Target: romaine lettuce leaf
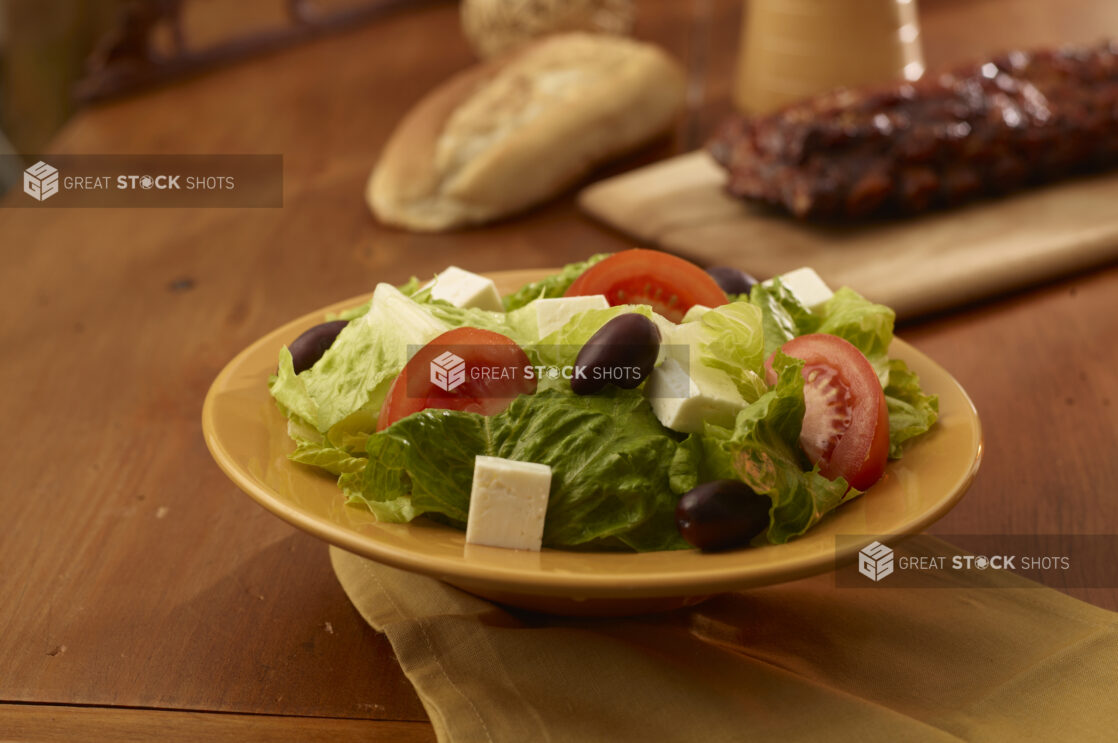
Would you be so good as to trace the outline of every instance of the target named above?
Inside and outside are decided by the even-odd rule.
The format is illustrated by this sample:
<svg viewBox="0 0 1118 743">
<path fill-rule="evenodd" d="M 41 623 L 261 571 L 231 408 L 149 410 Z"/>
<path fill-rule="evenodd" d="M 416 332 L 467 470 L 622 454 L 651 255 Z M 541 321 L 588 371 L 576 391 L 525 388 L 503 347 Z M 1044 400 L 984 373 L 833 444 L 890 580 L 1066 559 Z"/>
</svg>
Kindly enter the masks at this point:
<svg viewBox="0 0 1118 743">
<path fill-rule="evenodd" d="M 672 516 L 679 493 L 672 490 L 668 471 L 677 456 L 678 438 L 660 425 L 640 391 L 613 389 L 595 396 L 580 396 L 554 389 L 516 399 L 505 412 L 489 417 L 464 412 L 428 409 L 400 420 L 368 440 L 368 465 L 362 473 L 342 476 L 340 482 L 351 503 L 365 504 L 380 520 L 407 521 L 422 513 L 433 514 L 460 526 L 466 524 L 475 455 L 487 455 L 546 464 L 553 468 L 552 493 L 545 525 L 544 544 L 555 547 L 614 546 L 621 544 L 639 550 L 685 548 Z"/>
<path fill-rule="evenodd" d="M 762 321 L 764 337 L 764 354 L 766 358 L 786 342 L 797 336 L 817 332 L 821 321 L 788 290 L 778 277 L 769 285 L 757 284 L 752 287 L 749 301 L 762 311 Z"/>
<path fill-rule="evenodd" d="M 763 359 L 792 337 L 813 332 L 831 332 L 857 345 L 878 371 L 890 411 L 890 456 L 900 456 L 904 442 L 928 430 L 937 417 L 937 398 L 924 394 L 915 375 L 901 361 L 887 358 L 894 318 L 892 311 L 844 288 L 813 311 L 803 305 L 779 282 L 754 288 L 748 302 L 739 301 L 708 311 L 687 330 L 689 343 L 705 365 L 728 374 L 748 403 L 731 430 L 708 424 L 703 433 L 684 437 L 661 426 L 640 391 L 615 389 L 589 397 L 574 396 L 567 385 L 542 380 L 537 395 L 520 397 L 505 412 L 489 417 L 457 411 L 427 410 L 402 419 L 382 433 L 373 433 L 383 397 L 413 348 L 454 327 L 473 326 L 505 334 L 525 348 L 533 363 L 560 367 L 573 364 L 579 349 L 610 318 L 633 311 L 657 320 L 649 307 L 630 305 L 581 313 L 546 338 L 539 340 L 529 303 L 536 298 L 561 296 L 583 269 L 605 256 L 596 256 L 505 298 L 507 313 L 458 308 L 428 296 L 416 278 L 400 289 L 381 284 L 368 304 L 341 314 L 351 321 L 317 365 L 295 376 L 289 351 L 283 348 L 270 386 L 297 445 L 292 460 L 332 471 L 350 502 L 365 505 L 382 521 L 408 521 L 421 514 L 461 527 L 466 523 L 475 455 L 484 454 L 547 464 L 553 468 L 553 488 L 543 543 L 553 547 L 651 550 L 685 548 L 672 515 L 679 495 L 703 482 L 736 477 L 773 500 L 767 539 L 777 544 L 798 536 L 841 503 L 860 494 L 841 480 L 828 481 L 812 468 L 797 443 L 804 410 L 800 362 L 777 353 L 775 364 L 781 378 L 769 391 L 761 380 Z M 668 344 L 680 329 L 658 322 Z"/>
<path fill-rule="evenodd" d="M 327 431 L 324 438 L 332 446 L 343 450 L 354 456 L 364 458 L 367 439 L 375 430 L 383 398 L 379 398 L 375 401 L 372 401 L 335 424 Z"/>
<path fill-rule="evenodd" d="M 509 313 L 459 308 L 444 301 L 430 299 L 415 278 L 403 287 L 411 296 L 386 284 L 379 285 L 372 299 L 360 308 L 340 313 L 351 321 L 315 366 L 296 376 L 288 349 L 281 349 L 277 373 L 270 381 L 270 389 L 281 410 L 291 420 L 318 434 L 322 445 L 363 459 L 368 438 L 374 430 L 378 414 L 391 383 L 407 361 L 411 350 L 453 327 L 471 326 L 505 334 L 530 352 L 538 340 L 535 314 L 526 307 Z M 576 350 L 605 320 L 629 308 L 607 309 L 589 332 L 576 324 L 561 342 L 574 344 Z M 324 456 L 304 447 L 296 460 L 306 462 Z M 292 435 L 298 445 L 319 446 L 319 440 Z M 650 315 L 650 309 L 642 307 L 637 310 Z M 564 353 L 562 363 L 573 363 L 573 355 L 568 362 Z M 536 358 L 532 363 L 548 363 Z"/>
<path fill-rule="evenodd" d="M 364 438 L 361 442 L 360 455 L 355 455 L 352 451 L 335 445 L 328 437 L 323 435 L 299 416 L 286 411 L 289 417 L 287 433 L 296 444 L 296 450 L 287 456 L 293 461 L 319 468 L 336 475 L 363 470 L 366 464 L 364 456 Z"/>
<path fill-rule="evenodd" d="M 293 358 L 287 346 L 280 349 L 277 374 L 269 379 L 269 388 L 280 409 L 290 420 L 297 421 L 313 429 L 318 416 L 318 405 L 308 392 L 303 378 L 295 373 L 293 366 Z"/>
<path fill-rule="evenodd" d="M 673 463 L 673 487 L 683 490 L 714 479 L 740 479 L 756 492 L 769 497 L 772 501 L 767 539 L 773 543 L 783 543 L 802 534 L 837 506 L 859 494 L 840 478 L 832 481 L 825 478 L 807 461 L 798 441 L 804 412 L 802 362 L 778 353 L 773 366 L 780 372 L 777 385 L 739 413 L 732 431 L 709 425 L 703 435 L 692 435 L 682 446 L 693 453 L 690 457 L 678 457 Z"/>
<path fill-rule="evenodd" d="M 508 313 L 491 311 L 473 308 L 460 308 L 441 300 L 432 300 L 422 306 L 434 317 L 452 327 L 470 327 L 493 331 L 509 337 L 522 346 L 536 342 L 539 338 L 534 315 L 530 317 L 524 311 Z"/>
<path fill-rule="evenodd" d="M 754 305 L 744 302 L 733 302 L 707 311 L 695 322 L 679 326 L 671 342 L 697 340 L 698 361 L 705 366 L 720 370 L 726 373 L 746 402 L 753 402 L 767 389 L 763 380 L 764 342 L 762 324 L 762 312 Z"/>
<path fill-rule="evenodd" d="M 301 441 L 289 456 L 291 460 L 299 463 L 317 467 L 336 475 L 362 471 L 368 463 L 364 457 L 356 457 L 342 449 L 335 447 L 324 441 L 318 443 L 311 441 Z"/>
<path fill-rule="evenodd" d="M 902 360 L 893 359 L 888 362 L 887 371 L 887 380 L 884 390 L 889 413 L 890 439 L 890 457 L 895 459 L 902 455 L 904 445 L 907 441 L 928 431 L 938 418 L 938 397 L 926 394 L 921 389 L 917 375 L 909 370 Z"/>
<path fill-rule="evenodd" d="M 442 333 L 455 327 L 468 326 L 491 330 L 504 334 L 523 345 L 537 341 L 534 324 L 520 321 L 521 317 L 477 309 L 465 309 L 437 300 L 418 301 L 387 284 L 379 284 L 363 315 L 352 320 L 341 332 L 331 347 L 313 367 L 299 375 L 294 374 L 289 354 L 285 348 L 280 355 L 279 372 L 270 384 L 273 395 L 286 413 L 296 415 L 327 436 L 334 445 L 350 450 L 362 446 L 375 425 L 376 417 L 391 384 L 409 358 L 409 348 L 423 345 Z"/>
<path fill-rule="evenodd" d="M 806 307 L 776 278 L 770 286 L 760 284 L 753 286 L 750 302 L 762 311 L 763 319 L 765 352 L 766 357 L 793 337 L 819 332 L 840 336 L 855 345 L 877 369 L 882 369 L 893 334 L 895 314 L 889 307 L 873 303 L 847 287 L 840 288 L 831 298 L 813 310 Z"/>
<path fill-rule="evenodd" d="M 590 266 L 606 258 L 608 254 L 597 254 L 584 261 L 569 264 L 565 266 L 557 273 L 536 282 L 529 283 L 517 291 L 503 298 L 505 310 L 510 311 L 520 308 L 539 298 L 549 298 L 562 297 L 571 284 Z"/>
<path fill-rule="evenodd" d="M 371 299 L 364 303 L 354 307 L 348 308 L 336 313 L 327 313 L 324 318 L 324 322 L 340 320 L 351 321 L 362 316 L 367 313 L 371 304 Z"/>
<path fill-rule="evenodd" d="M 449 323 L 432 315 L 427 306 L 418 304 L 390 285 L 381 283 L 376 289 L 368 312 L 343 328 L 332 345 L 315 365 L 298 376 L 315 407 L 315 417 L 307 420 L 321 432 L 325 432 L 347 417 L 368 406 L 379 409 L 391 383 L 407 361 L 409 345 L 422 345 L 453 326 Z M 288 386 L 273 384 L 272 393 L 280 403 L 290 409 Z M 278 381 L 286 382 L 282 367 Z"/>
<path fill-rule="evenodd" d="M 412 276 L 408 281 L 396 287 L 402 294 L 418 302 L 431 301 L 429 291 L 420 291 L 423 286 L 417 276 Z M 350 321 L 366 314 L 371 306 L 371 298 L 363 304 L 334 313 L 328 313 L 324 321 L 343 320 Z"/>
<path fill-rule="evenodd" d="M 561 327 L 539 340 L 537 344 L 525 349 L 533 364 L 558 368 L 574 365 L 581 347 L 606 323 L 617 316 L 628 313 L 636 313 L 652 319 L 654 314 L 650 306 L 644 305 L 618 305 L 602 309 L 593 309 L 576 314 Z M 514 316 L 523 310 L 518 310 L 509 314 Z M 541 383 L 548 384 L 546 379 L 541 379 Z"/>
<path fill-rule="evenodd" d="M 895 313 L 888 307 L 870 302 L 849 288 L 841 288 L 817 310 L 822 319 L 818 332 L 830 333 L 844 338 L 860 349 L 877 372 L 884 391 L 889 412 L 890 432 L 890 458 L 900 458 L 905 442 L 928 431 L 938 418 L 938 398 L 923 392 L 917 377 L 902 360 L 888 358 L 888 350 L 893 338 Z"/>
<path fill-rule="evenodd" d="M 826 302 L 812 310 L 804 306 L 776 279 L 771 287 L 757 285 L 752 288 L 751 302 L 762 310 L 765 335 L 765 355 L 769 354 L 792 337 L 817 332 L 829 333 L 844 338 L 859 349 L 875 369 L 884 390 L 890 418 L 890 458 L 899 458 L 906 441 L 927 431 L 938 418 L 938 401 L 935 395 L 926 395 L 920 387 L 918 378 L 902 360 L 888 358 L 888 350 L 893 338 L 895 315 L 892 309 L 869 301 L 850 288 L 841 288 Z"/>
<path fill-rule="evenodd" d="M 874 367 L 885 384 L 884 373 L 887 363 L 888 349 L 893 337 L 895 314 L 891 308 L 871 302 L 849 288 L 843 286 L 830 299 L 817 308 L 816 313 L 822 320 L 815 331 L 835 335 L 845 339 L 858 348 Z"/>
</svg>

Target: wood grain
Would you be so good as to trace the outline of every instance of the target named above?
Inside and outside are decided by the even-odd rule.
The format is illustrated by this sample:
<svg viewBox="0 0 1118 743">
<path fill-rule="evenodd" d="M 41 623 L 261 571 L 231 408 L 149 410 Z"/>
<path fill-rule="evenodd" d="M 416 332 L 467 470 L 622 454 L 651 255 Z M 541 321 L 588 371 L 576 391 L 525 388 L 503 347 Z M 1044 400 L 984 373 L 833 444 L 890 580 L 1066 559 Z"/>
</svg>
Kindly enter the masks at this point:
<svg viewBox="0 0 1118 743">
<path fill-rule="evenodd" d="M 0 210 L 0 343 L 0 384 L 11 425 L 0 434 L 3 478 L 0 503 L 12 528 L 0 539 L 0 700 L 406 720 L 426 718 L 384 639 L 367 627 L 346 600 L 328 567 L 326 545 L 295 531 L 253 504 L 215 468 L 201 439 L 199 407 L 210 381 L 234 353 L 271 328 L 333 300 L 367 291 L 377 282 L 431 274 L 453 262 L 478 270 L 558 264 L 625 243 L 584 223 L 569 200 L 540 209 L 525 221 L 457 235 L 417 236 L 378 227 L 362 203 L 363 182 L 394 122 L 428 87 L 471 61 L 453 6 L 430 7 L 135 98 L 88 110 L 63 131 L 52 149 L 68 153 L 279 152 L 285 156 L 285 204 L 282 210 Z M 678 10 L 665 5 L 641 33 L 670 40 Z M 670 141 L 634 160 L 672 152 Z"/>
<path fill-rule="evenodd" d="M 850 286 L 872 300 L 892 307 L 900 318 L 908 318 L 970 302 L 1114 261 L 1118 256 L 1118 175 L 1110 173 L 1052 184 L 950 210 L 938 210 L 912 217 L 846 225 L 819 225 L 790 218 L 785 214 L 743 203 L 725 192 L 726 172 L 702 149 L 594 183 L 579 194 L 579 203 L 590 215 L 635 238 L 706 265 L 736 265 L 763 279 L 804 266 L 812 266 L 830 286 Z"/>
<path fill-rule="evenodd" d="M 973 307 L 966 312 L 901 327 L 903 337 L 937 360 L 958 379 L 974 400 L 983 424 L 986 447 L 983 465 L 969 495 L 930 531 L 937 534 L 1118 534 L 1118 503 L 1112 483 L 1118 482 L 1118 323 L 1118 266 Z M 1099 548 L 1089 569 L 1101 584 L 1113 586 L 1118 575 L 1118 556 Z M 1118 610 L 1118 590 L 1111 588 L 1072 588 L 1069 594 L 1112 610 Z"/>
<path fill-rule="evenodd" d="M 7 526 L 0 534 L 0 700 L 47 704 L 113 706 L 305 716 L 388 721 L 371 731 L 395 731 L 395 721 L 424 720 L 423 709 L 384 641 L 361 621 L 330 574 L 325 545 L 295 531 L 253 504 L 219 473 L 202 444 L 199 419 L 202 396 L 219 368 L 250 341 L 291 318 L 386 281 L 433 273 L 451 263 L 478 271 L 549 266 L 629 244 L 581 217 L 569 195 L 516 221 L 458 234 L 416 236 L 383 228 L 370 217 L 361 198 L 365 179 L 393 124 L 425 90 L 471 61 L 452 4 L 438 4 L 80 114 L 52 145 L 57 153 L 284 153 L 286 207 L 275 210 L 0 210 L 0 386 L 6 423 L 0 431 L 0 506 Z M 1118 271 L 1108 270 L 908 327 L 904 334 L 964 381 L 986 424 L 988 456 L 973 491 L 945 525 L 956 531 L 1115 530 L 1115 311 Z M 607 174 L 692 148 L 726 107 L 740 5 L 734 0 L 683 2 L 642 2 L 637 31 L 687 60 L 699 38 L 710 38 L 702 75 L 694 75 L 691 117 L 672 138 L 606 170 Z M 933 0 L 923 4 L 929 60 L 981 54 L 1052 22 L 1054 35 L 1095 36 L 1112 3 L 1083 3 L 1084 12 L 1068 13 L 1058 0 Z M 122 730 L 144 730 L 157 711 L 119 717 Z M 1002 22 L 970 29 L 979 9 L 995 11 Z M 1118 610 L 1115 591 L 1097 591 L 1090 600 Z M 81 739 L 62 728 L 51 728 L 51 740 Z"/>
<path fill-rule="evenodd" d="M 0 743 L 37 743 L 41 741 L 80 741 L 84 743 L 126 743 L 156 741 L 163 743 L 196 743 L 200 741 L 223 743 L 298 741 L 302 743 L 339 743 L 358 742 L 425 743 L 436 740 L 433 729 L 426 723 L 330 719 L 313 719 L 293 717 L 84 707 L 0 704 Z"/>
</svg>

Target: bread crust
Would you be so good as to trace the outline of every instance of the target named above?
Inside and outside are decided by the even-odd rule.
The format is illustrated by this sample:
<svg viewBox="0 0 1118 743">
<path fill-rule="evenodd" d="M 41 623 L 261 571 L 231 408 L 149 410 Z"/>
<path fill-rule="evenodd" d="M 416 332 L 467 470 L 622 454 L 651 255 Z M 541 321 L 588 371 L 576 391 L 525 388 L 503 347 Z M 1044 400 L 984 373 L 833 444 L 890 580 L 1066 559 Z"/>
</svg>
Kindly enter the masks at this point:
<svg viewBox="0 0 1118 743">
<path fill-rule="evenodd" d="M 572 32 L 548 38 L 503 57 L 459 73 L 424 97 L 398 124 L 370 178 L 365 198 L 380 221 L 416 231 L 439 231 L 490 221 L 524 210 L 565 190 L 597 165 L 645 143 L 668 129 L 684 102 L 684 77 L 676 63 L 656 47 L 620 37 Z"/>
</svg>

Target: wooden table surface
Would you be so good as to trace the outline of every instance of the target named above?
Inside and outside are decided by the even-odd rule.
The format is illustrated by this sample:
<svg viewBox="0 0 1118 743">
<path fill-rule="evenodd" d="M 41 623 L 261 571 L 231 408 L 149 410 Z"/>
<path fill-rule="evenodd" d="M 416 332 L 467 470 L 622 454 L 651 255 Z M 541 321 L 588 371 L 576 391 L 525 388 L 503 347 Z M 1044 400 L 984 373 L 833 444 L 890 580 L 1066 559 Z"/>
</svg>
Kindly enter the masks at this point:
<svg viewBox="0 0 1118 743">
<path fill-rule="evenodd" d="M 379 227 L 361 198 L 365 179 L 394 123 L 425 90 L 472 61 L 452 4 L 441 3 L 399 13 L 375 23 L 82 113 L 55 139 L 53 153 L 283 153 L 286 203 L 282 209 L 232 210 L 0 209 L 0 388 L 6 413 L 0 436 L 2 532 L 0 539 L 0 740 L 164 739 L 432 740 L 432 728 L 384 638 L 365 626 L 331 574 L 325 545 L 277 520 L 240 493 L 211 462 L 199 431 L 202 398 L 211 380 L 234 353 L 269 329 L 324 304 L 454 263 L 477 271 L 555 265 L 627 244 L 579 215 L 569 195 L 516 221 L 460 234 L 418 236 Z M 988 451 L 971 494 L 933 530 L 940 533 L 1118 533 L 1118 353 L 1118 268 L 1112 267 L 905 326 L 903 336 L 946 366 L 971 393 L 984 422 Z M 1000 47 L 1090 40 L 1118 33 L 1118 5 L 1104 0 L 1068 5 L 1059 0 L 921 0 L 926 53 L 931 66 L 985 54 Z M 732 0 L 642 1 L 637 33 L 671 49 L 691 70 L 693 108 L 672 139 L 612 168 L 610 172 L 693 148 L 727 109 L 740 6 Z M 1075 596 L 1118 610 L 1118 591 L 1080 588 Z"/>
</svg>

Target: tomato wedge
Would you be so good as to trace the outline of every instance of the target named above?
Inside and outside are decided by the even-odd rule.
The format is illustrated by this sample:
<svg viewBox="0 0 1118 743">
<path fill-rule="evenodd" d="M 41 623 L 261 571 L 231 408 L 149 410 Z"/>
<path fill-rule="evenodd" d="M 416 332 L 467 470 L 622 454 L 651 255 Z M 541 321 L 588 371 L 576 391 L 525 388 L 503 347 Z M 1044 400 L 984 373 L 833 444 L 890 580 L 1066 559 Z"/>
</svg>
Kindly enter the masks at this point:
<svg viewBox="0 0 1118 743">
<path fill-rule="evenodd" d="M 864 491 L 880 479 L 885 469 L 889 448 L 889 424 L 887 404 L 877 375 L 870 363 L 854 345 L 837 336 L 819 333 L 793 338 L 780 349 L 787 355 L 803 360 L 805 414 L 800 437 L 801 445 L 811 461 L 819 465 L 821 474 L 831 480 L 841 476 L 854 488 Z M 769 384 L 775 384 L 777 376 L 770 357 L 765 363 Z"/>
<path fill-rule="evenodd" d="M 713 307 L 727 303 L 728 297 L 710 275 L 690 262 L 678 257 L 658 251 L 645 249 L 632 249 L 617 253 L 590 267 L 571 284 L 564 296 L 604 295 L 611 306 L 626 304 L 650 304 L 656 312 L 674 322 L 680 322 L 688 309 L 697 304 Z"/>
<path fill-rule="evenodd" d="M 504 411 L 517 395 L 534 393 L 537 385 L 535 377 L 525 373 L 531 363 L 524 351 L 511 339 L 496 332 L 463 326 L 439 335 L 416 353 L 392 383 L 378 418 L 377 430 L 381 431 L 400 419 L 424 409 L 433 408 L 468 411 L 489 415 Z"/>
</svg>

